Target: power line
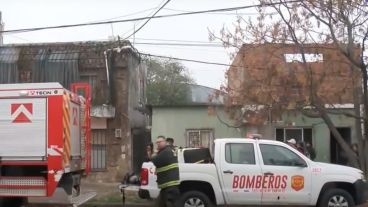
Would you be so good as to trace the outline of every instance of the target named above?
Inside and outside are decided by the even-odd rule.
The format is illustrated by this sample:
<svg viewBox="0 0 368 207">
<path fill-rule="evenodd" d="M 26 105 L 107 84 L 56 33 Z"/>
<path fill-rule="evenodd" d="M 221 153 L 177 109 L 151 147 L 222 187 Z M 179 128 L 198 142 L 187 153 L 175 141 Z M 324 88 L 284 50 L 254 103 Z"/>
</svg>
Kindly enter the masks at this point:
<svg viewBox="0 0 368 207">
<path fill-rule="evenodd" d="M 116 23 L 120 23 L 136 21 L 148 19 L 155 19 L 173 17 L 183 16 L 188 15 L 192 15 L 205 13 L 222 12 L 246 9 L 265 6 L 269 6 L 278 5 L 282 3 L 296 3 L 301 1 L 303 0 L 289 0 L 291 1 L 283 2 L 264 3 L 262 4 L 253 5 L 238 7 L 226 8 L 220 9 L 206 10 L 190 12 L 179 13 L 175 14 L 163 15 L 151 17 L 144 17 L 129 19 L 120 20 L 106 21 L 97 22 L 89 23 L 71 24 L 54 26 L 41 27 L 27 28 L 21 29 L 5 30 L 0 32 L 5 34 L 8 33 L 17 33 L 28 32 L 44 30 L 51 29 L 57 29 L 75 27 L 86 26 L 99 25 Z"/>
<path fill-rule="evenodd" d="M 8 37 L 11 37 L 21 40 L 31 43 L 32 41 L 21 37 L 17 36 L 13 34 L 13 35 L 8 34 Z"/>
<path fill-rule="evenodd" d="M 110 18 L 97 20 L 95 21 L 88 22 L 88 23 L 92 23 L 106 21 L 112 20 L 120 18 L 127 17 L 142 13 L 149 11 L 150 11 L 157 8 L 158 7 L 155 7 L 153 8 L 142 10 L 132 13 L 120 16 Z"/>
<path fill-rule="evenodd" d="M 179 47 L 183 49 L 191 49 L 191 47 L 200 47 L 196 49 L 195 48 L 196 51 L 200 50 L 199 48 L 201 47 L 206 48 L 223 48 L 220 44 L 212 43 L 214 44 L 209 43 L 205 44 L 196 44 L 182 43 L 162 42 L 136 42 L 135 45 L 141 45 L 156 46 L 161 47 L 159 46 L 174 47 Z M 85 54 L 89 54 L 90 52 L 89 51 L 79 50 L 82 49 L 77 46 L 77 47 L 64 51 L 58 51 L 57 49 L 52 51 L 53 54 L 69 54 L 74 53 Z M 105 42 L 106 47 L 117 46 L 117 42 Z M 39 54 L 38 50 L 37 52 L 30 52 L 22 53 L 22 55 L 35 55 Z M 45 45 L 46 49 L 49 45 Z M 9 45 L 9 46 L 13 46 L 12 45 Z M 14 46 L 16 46 L 17 45 L 13 45 Z M 39 46 L 42 47 L 42 45 Z M 10 35 L 13 36 L 15 35 Z"/>
<path fill-rule="evenodd" d="M 216 15 L 257 15 L 260 13 L 228 13 L 212 12 L 207 14 Z M 193 11 L 186 10 L 174 9 L 168 8 L 164 8 L 164 10 L 174 11 L 181 12 L 191 12 Z M 277 12 L 271 12 L 269 13 L 265 13 L 269 15 L 272 14 L 277 14 Z"/>
<path fill-rule="evenodd" d="M 149 16 L 151 17 L 147 19 L 146 22 L 145 21 L 143 25 L 142 25 L 130 35 L 127 37 L 123 39 L 127 39 L 131 37 L 141 30 L 153 17 L 167 5 L 171 0 L 167 0 L 152 16 Z"/>
<path fill-rule="evenodd" d="M 167 39 L 163 39 L 147 38 L 134 38 L 137 40 L 143 40 L 156 41 L 171 42 L 178 42 L 193 43 L 202 43 L 207 44 L 211 42 L 206 41 L 202 41 L 186 40 L 181 40 Z M 217 43 L 221 44 L 221 42 L 215 42 L 213 43 Z"/>
<path fill-rule="evenodd" d="M 215 53 L 218 54 L 227 55 L 230 53 L 225 48 L 217 47 L 213 47 L 197 46 L 199 47 L 190 46 L 188 47 L 184 46 L 164 45 L 157 45 L 153 44 L 145 45 L 147 44 L 142 45 L 138 44 L 134 46 L 136 46 L 138 50 L 139 51 L 143 51 L 148 48 L 154 49 L 155 48 L 161 48 L 166 50 L 164 51 L 179 51 L 177 50 L 184 51 L 190 51 L 191 56 L 196 56 L 193 54 L 201 54 L 211 57 L 211 54 Z"/>
<path fill-rule="evenodd" d="M 119 36 L 124 36 L 132 31 L 136 30 L 135 29 L 135 24 L 136 24 L 134 21 L 134 27 L 125 32 L 125 33 Z M 156 7 L 151 10 L 157 9 L 161 6 L 160 5 L 164 3 L 166 1 L 164 0 L 161 2 L 160 3 L 157 7 Z M 152 16 L 155 11 L 152 12 L 148 15 L 146 16 Z M 139 23 L 143 20 L 139 21 L 136 22 Z"/>
<path fill-rule="evenodd" d="M 214 65 L 230 67 L 242 67 L 240 66 L 239 66 L 228 64 L 213 62 L 203 61 L 191 59 L 182 58 L 172 57 L 161 55 L 156 55 L 145 53 L 137 52 L 139 55 L 153 57 L 170 59 L 182 61 L 199 63 L 204 64 Z M 98 60 L 102 60 L 105 58 L 101 56 L 102 57 L 86 57 L 80 58 L 82 57 L 74 58 L 59 58 L 51 59 L 51 61 L 54 60 L 92 60 L 90 59 Z M 51 53 L 54 54 L 70 54 L 74 53 L 83 54 L 88 54 L 91 52 L 83 51 L 77 51 L 79 52 L 71 51 L 59 51 L 55 52 L 55 51 Z M 36 56 L 41 54 L 38 52 L 28 52 L 26 53 L 22 53 L 22 56 Z M 33 57 L 29 58 L 26 59 L 33 60 L 38 60 L 37 58 Z M 76 49 L 78 48 L 73 48 Z"/>
<path fill-rule="evenodd" d="M 202 45 L 206 46 L 207 44 L 209 45 L 211 44 L 216 45 L 222 45 L 222 42 L 214 41 L 215 42 L 204 41 L 186 40 L 165 39 L 148 38 L 134 38 L 136 40 L 138 40 L 151 41 L 147 43 L 152 44 L 157 43 L 164 44 L 168 42 L 171 43 L 197 43 L 198 45 Z M 98 39 L 88 40 L 91 41 L 112 41 L 112 40 L 105 38 L 101 38 L 103 39 Z M 128 40 L 132 41 L 133 39 L 133 38 L 129 38 Z M 136 44 L 138 43 L 133 43 Z"/>
<path fill-rule="evenodd" d="M 228 64 L 213 62 L 203 61 L 190 59 L 180 58 L 165 56 L 161 55 L 157 55 L 149 54 L 138 52 L 141 55 L 145 56 L 161 58 L 177 60 L 181 61 L 192 62 L 204 64 L 215 65 L 231 67 L 242 67 L 240 66 L 232 65 Z"/>
<path fill-rule="evenodd" d="M 219 44 L 209 44 L 211 43 L 205 44 L 196 44 L 180 43 L 172 43 L 162 42 L 164 43 L 156 42 L 137 42 L 133 44 L 135 44 L 140 45 L 155 45 L 172 46 L 177 46 L 194 47 L 219 47 L 223 48 L 223 45 Z"/>
<path fill-rule="evenodd" d="M 228 53 L 224 48 L 216 48 L 212 47 L 208 48 L 204 47 L 195 47 L 195 49 L 193 49 L 193 47 L 174 46 L 157 45 L 145 45 L 143 46 L 157 48 L 163 48 L 171 51 L 175 50 L 174 51 L 180 50 L 191 51 L 191 55 L 194 54 L 200 53 L 204 53 L 208 56 L 210 56 L 209 54 L 215 53 L 224 55 Z M 138 44 L 137 47 L 138 49 Z M 143 48 L 142 51 L 144 50 Z"/>
<path fill-rule="evenodd" d="M 146 53 L 136 52 L 140 55 L 144 56 L 162 58 L 176 60 L 181 61 L 198 63 L 203 64 L 214 65 L 230 67 L 242 67 L 240 66 L 239 66 L 228 64 L 213 62 L 196 60 L 192 59 L 181 58 L 165 56 L 161 55 L 155 55 Z M 68 61 L 88 60 L 104 60 L 104 57 L 100 56 L 102 57 L 86 57 L 80 58 L 82 57 L 74 58 L 53 58 L 48 61 L 70 60 Z M 31 56 L 40 55 L 39 53 L 23 53 L 22 56 Z M 61 51 L 63 52 L 52 53 L 55 54 L 70 54 L 74 52 L 66 51 Z M 38 60 L 40 59 L 36 57 L 33 57 L 29 58 L 25 58 L 28 60 Z M 87 53 L 89 52 L 78 52 L 80 54 Z"/>
</svg>

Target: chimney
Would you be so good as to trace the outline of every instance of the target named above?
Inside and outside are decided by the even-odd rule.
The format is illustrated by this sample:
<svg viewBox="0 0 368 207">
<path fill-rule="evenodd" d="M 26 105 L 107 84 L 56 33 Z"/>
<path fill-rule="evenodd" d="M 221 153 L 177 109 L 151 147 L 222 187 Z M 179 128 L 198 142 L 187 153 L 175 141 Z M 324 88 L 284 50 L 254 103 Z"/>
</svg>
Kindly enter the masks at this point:
<svg viewBox="0 0 368 207">
<path fill-rule="evenodd" d="M 0 10 L 0 46 L 3 45 L 3 34 L 1 33 L 4 29 L 4 24 L 2 20 L 2 14 Z"/>
</svg>

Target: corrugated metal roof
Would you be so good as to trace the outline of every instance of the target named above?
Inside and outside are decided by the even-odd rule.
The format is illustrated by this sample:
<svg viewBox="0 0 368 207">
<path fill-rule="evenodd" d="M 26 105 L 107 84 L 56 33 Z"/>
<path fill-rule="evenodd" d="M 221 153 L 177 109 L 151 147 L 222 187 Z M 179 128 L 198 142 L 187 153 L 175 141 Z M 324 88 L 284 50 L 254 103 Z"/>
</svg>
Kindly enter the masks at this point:
<svg viewBox="0 0 368 207">
<path fill-rule="evenodd" d="M 19 58 L 20 50 L 21 49 L 9 47 L 2 47 L 4 48 L 0 48 L 0 84 L 7 83 L 16 83 L 18 79 L 18 67 L 17 63 Z"/>
<path fill-rule="evenodd" d="M 62 84 L 65 88 L 69 88 L 71 83 L 77 82 L 79 81 L 78 64 L 79 56 L 79 52 L 74 50 L 52 51 L 44 49 L 40 49 L 35 62 L 32 68 L 32 82 L 58 82 Z"/>
<path fill-rule="evenodd" d="M 210 96 L 215 96 L 215 93 L 219 90 L 212 88 L 211 88 L 204 86 L 199 85 L 189 84 L 190 92 L 190 103 L 195 104 L 223 104 L 224 98 L 221 96 L 210 101 Z"/>
<path fill-rule="evenodd" d="M 0 48 L 0 62 L 3 63 L 16 63 L 18 61 L 19 57 L 20 50 L 19 48 L 9 47 L 2 47 L 4 48 Z"/>
</svg>

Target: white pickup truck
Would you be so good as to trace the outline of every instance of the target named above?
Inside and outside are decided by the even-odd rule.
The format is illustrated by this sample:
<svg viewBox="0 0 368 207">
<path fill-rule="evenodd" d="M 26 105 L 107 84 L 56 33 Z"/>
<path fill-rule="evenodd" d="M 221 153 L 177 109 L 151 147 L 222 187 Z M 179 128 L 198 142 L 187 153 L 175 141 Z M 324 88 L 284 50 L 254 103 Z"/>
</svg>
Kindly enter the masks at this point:
<svg viewBox="0 0 368 207">
<path fill-rule="evenodd" d="M 205 207 L 217 205 L 302 205 L 328 207 L 340 206 L 349 207 L 365 203 L 367 199 L 367 185 L 362 171 L 354 168 L 324 163 L 314 162 L 293 148 L 281 142 L 268 140 L 236 138 L 225 138 L 215 140 L 213 161 L 208 149 L 189 149 L 179 150 L 178 157 L 180 176 L 180 189 L 181 193 L 180 206 L 198 206 Z M 155 166 L 150 162 L 145 162 L 141 170 L 141 184 L 139 192 L 140 198 L 145 199 L 150 198 L 156 199 L 160 194 L 156 182 Z"/>
</svg>

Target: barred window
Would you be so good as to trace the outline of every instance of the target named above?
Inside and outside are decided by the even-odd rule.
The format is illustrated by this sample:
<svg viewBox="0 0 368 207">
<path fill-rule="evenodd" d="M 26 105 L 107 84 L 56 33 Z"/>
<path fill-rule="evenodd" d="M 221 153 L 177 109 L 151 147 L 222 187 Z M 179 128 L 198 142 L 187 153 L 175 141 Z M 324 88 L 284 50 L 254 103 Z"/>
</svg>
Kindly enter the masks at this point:
<svg viewBox="0 0 368 207">
<path fill-rule="evenodd" d="M 106 135 L 107 130 L 99 130 L 93 129 L 92 131 L 91 150 L 91 170 L 94 171 L 105 171 L 106 169 L 107 150 Z"/>
<path fill-rule="evenodd" d="M 202 147 L 211 148 L 213 139 L 213 134 L 214 134 L 212 129 L 191 129 L 186 131 L 186 137 L 187 147 Z"/>
</svg>

